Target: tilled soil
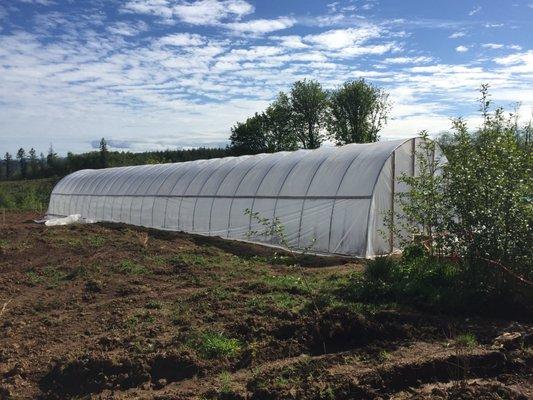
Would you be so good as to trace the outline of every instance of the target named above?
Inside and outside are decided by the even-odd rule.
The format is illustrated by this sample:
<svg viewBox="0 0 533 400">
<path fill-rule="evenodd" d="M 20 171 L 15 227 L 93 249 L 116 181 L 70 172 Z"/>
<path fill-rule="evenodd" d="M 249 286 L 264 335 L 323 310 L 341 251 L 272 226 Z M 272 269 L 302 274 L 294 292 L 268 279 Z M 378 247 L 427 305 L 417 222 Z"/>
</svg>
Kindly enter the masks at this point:
<svg viewBox="0 0 533 400">
<path fill-rule="evenodd" d="M 392 304 L 372 305 L 351 302 L 346 294 L 348 275 L 362 271 L 362 264 L 348 259 L 306 257 L 303 268 L 293 266 L 289 256 L 263 247 L 179 233 L 164 232 L 115 224 L 78 225 L 48 228 L 31 222 L 39 215 L 28 213 L 7 213 L 5 225 L 0 225 L 0 399 L 388 399 L 533 399 L 532 325 L 525 316 L 520 321 L 430 314 Z"/>
</svg>

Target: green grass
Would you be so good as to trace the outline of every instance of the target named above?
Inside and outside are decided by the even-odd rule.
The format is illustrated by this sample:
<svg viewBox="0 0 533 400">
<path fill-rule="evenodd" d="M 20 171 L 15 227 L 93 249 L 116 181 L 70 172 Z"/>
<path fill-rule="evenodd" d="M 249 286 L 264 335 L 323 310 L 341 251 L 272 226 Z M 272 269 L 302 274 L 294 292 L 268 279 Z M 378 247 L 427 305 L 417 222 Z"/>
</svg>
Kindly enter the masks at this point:
<svg viewBox="0 0 533 400">
<path fill-rule="evenodd" d="M 222 371 L 219 376 L 220 384 L 220 393 L 224 394 L 228 394 L 232 392 L 232 386 L 233 386 L 231 374 L 227 371 Z"/>
<path fill-rule="evenodd" d="M 239 340 L 232 338 L 227 338 L 224 334 L 216 332 L 203 332 L 190 344 L 198 353 L 202 357 L 206 359 L 214 359 L 230 357 L 234 356 L 240 352 L 241 348 L 241 344 Z"/>
<path fill-rule="evenodd" d="M 129 275 L 144 275 L 149 274 L 150 270 L 146 267 L 131 260 L 123 260 L 117 267 L 118 272 L 120 272 Z"/>
<path fill-rule="evenodd" d="M 271 287 L 272 289 L 280 291 L 287 291 L 295 293 L 307 293 L 308 291 L 307 287 L 304 282 L 303 278 L 297 276 L 291 275 L 272 275 L 263 277 L 263 283 Z"/>
<path fill-rule="evenodd" d="M 67 273 L 52 266 L 48 266 L 40 271 L 30 270 L 26 272 L 27 283 L 31 286 L 36 286 L 41 284 L 45 284 L 47 288 L 55 288 L 58 286 L 70 276 Z"/>
<path fill-rule="evenodd" d="M 456 346 L 461 347 L 466 347 L 471 348 L 477 346 L 477 340 L 475 335 L 471 333 L 466 333 L 464 334 L 458 335 L 454 340 Z"/>
</svg>

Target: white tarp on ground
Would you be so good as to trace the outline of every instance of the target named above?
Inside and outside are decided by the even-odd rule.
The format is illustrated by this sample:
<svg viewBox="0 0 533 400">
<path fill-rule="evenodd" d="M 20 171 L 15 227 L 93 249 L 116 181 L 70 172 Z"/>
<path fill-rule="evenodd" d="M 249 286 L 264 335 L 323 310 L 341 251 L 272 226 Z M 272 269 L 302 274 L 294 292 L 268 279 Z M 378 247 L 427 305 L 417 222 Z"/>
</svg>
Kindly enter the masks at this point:
<svg viewBox="0 0 533 400">
<path fill-rule="evenodd" d="M 40 223 L 44 223 L 45 226 L 62 226 L 74 224 L 89 224 L 97 222 L 97 221 L 89 219 L 84 218 L 79 214 L 72 214 L 74 215 L 69 215 L 65 217 L 50 217 L 43 220 L 36 221 L 34 222 Z"/>
<path fill-rule="evenodd" d="M 252 230 L 260 230 L 255 220 L 243 212 L 248 208 L 266 218 L 278 217 L 285 228 L 291 247 L 298 249 L 306 248 L 315 239 L 312 251 L 317 253 L 349 255 L 367 257 L 388 253 L 394 250 L 395 243 L 378 232 L 385 230 L 382 214 L 391 209 L 394 191 L 402 190 L 394 178 L 404 173 L 411 175 L 415 172 L 415 149 L 422 143 L 420 138 L 411 139 L 304 150 L 176 163 L 78 171 L 63 178 L 53 190 L 48 211 L 48 216 L 65 216 L 77 214 L 86 219 L 120 222 L 149 227 L 243 240 L 250 240 L 246 234 Z M 257 237 L 254 241 L 269 244 L 277 244 L 271 238 Z"/>
</svg>

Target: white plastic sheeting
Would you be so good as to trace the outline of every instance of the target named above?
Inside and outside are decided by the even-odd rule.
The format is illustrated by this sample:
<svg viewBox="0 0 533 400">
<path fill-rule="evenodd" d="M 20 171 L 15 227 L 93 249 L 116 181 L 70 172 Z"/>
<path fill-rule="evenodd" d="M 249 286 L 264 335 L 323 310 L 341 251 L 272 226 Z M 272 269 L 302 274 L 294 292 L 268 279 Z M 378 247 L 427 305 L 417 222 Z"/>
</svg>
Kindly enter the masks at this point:
<svg viewBox="0 0 533 400">
<path fill-rule="evenodd" d="M 324 147 L 320 149 L 194 161 L 181 163 L 124 167 L 99 170 L 81 170 L 67 176 L 58 183 L 52 192 L 48 213 L 51 217 L 78 214 L 87 219 L 118 222 L 149 227 L 243 240 L 251 240 L 246 234 L 253 230 L 261 230 L 256 221 L 244 212 L 247 208 L 266 218 L 279 218 L 285 229 L 291 248 L 304 249 L 315 240 L 311 252 L 368 257 L 388 253 L 395 249 L 394 238 L 384 237 L 383 213 L 392 208 L 394 191 L 403 190 L 395 179 L 402 173 L 415 174 L 415 151 L 421 139 L 420 138 L 364 144 L 352 144 L 340 147 Z M 254 237 L 252 241 L 278 246 L 273 238 Z"/>
<path fill-rule="evenodd" d="M 41 222 L 45 224 L 45 226 L 62 226 L 74 224 L 88 224 L 95 223 L 96 221 L 88 219 L 83 218 L 80 214 L 76 214 L 63 217 L 55 217 L 51 218 L 41 221 L 34 221 L 39 223 Z"/>
</svg>

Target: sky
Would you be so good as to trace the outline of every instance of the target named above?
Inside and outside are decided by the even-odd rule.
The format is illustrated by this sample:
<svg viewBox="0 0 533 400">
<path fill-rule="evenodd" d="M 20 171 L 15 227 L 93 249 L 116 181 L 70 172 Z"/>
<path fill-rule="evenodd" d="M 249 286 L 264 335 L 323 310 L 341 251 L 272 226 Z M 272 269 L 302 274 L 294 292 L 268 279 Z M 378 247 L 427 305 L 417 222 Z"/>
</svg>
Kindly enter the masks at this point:
<svg viewBox="0 0 533 400">
<path fill-rule="evenodd" d="M 422 129 L 434 134 L 450 129 L 452 117 L 465 116 L 473 128 L 478 122 L 476 101 L 480 84 L 489 82 L 494 102 L 511 110 L 520 101 L 518 111 L 523 121 L 531 119 L 533 106 L 533 0 L 482 1 L 372 0 L 319 1 L 300 0 L 1 0 L 0 5 L 0 153 L 15 152 L 20 147 L 46 153 L 51 143 L 58 153 L 91 151 L 104 136 L 113 149 L 139 151 L 226 145 L 231 126 L 258 111 L 263 110 L 279 91 L 287 91 L 294 81 L 305 78 L 319 80 L 325 89 L 333 89 L 347 80 L 363 78 L 389 92 L 392 106 L 388 123 L 381 133 L 383 140 L 413 136 Z"/>
</svg>

